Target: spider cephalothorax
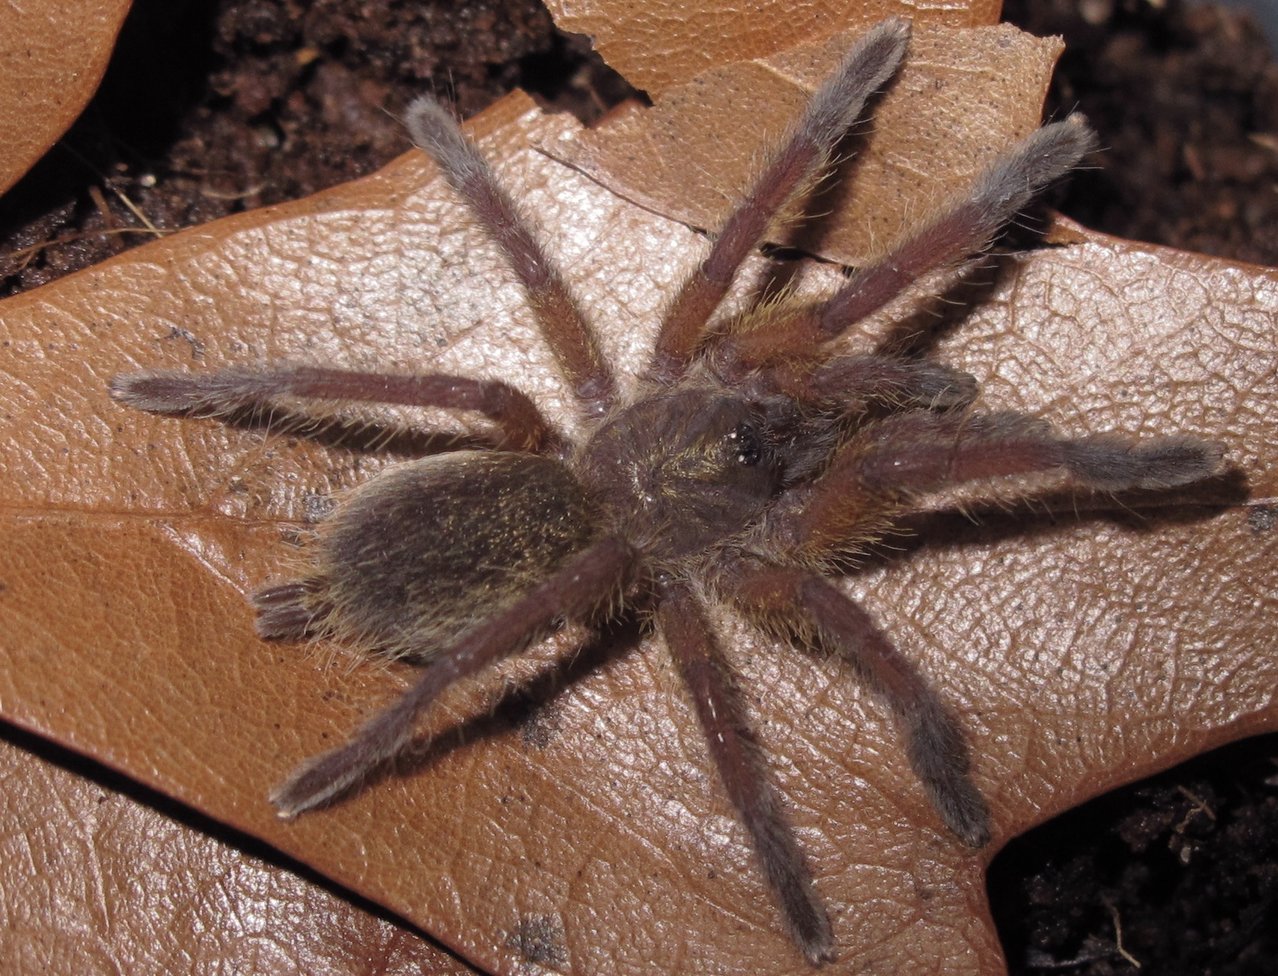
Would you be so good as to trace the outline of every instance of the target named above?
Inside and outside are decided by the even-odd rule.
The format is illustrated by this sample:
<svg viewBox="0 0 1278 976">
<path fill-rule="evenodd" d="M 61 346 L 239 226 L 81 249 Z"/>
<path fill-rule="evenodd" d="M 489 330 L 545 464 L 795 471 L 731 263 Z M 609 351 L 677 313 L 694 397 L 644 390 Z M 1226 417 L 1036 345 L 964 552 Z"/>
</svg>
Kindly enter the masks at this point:
<svg viewBox="0 0 1278 976">
<path fill-rule="evenodd" d="M 890 80 L 907 49 L 908 24 L 894 18 L 869 31 L 820 89 L 666 311 L 647 371 L 624 400 L 584 316 L 520 215 L 445 110 L 426 98 L 409 108 L 407 127 L 507 256 L 589 429 L 582 443 L 569 443 L 522 393 L 502 382 L 429 374 L 407 377 L 299 366 L 226 370 L 202 376 L 154 372 L 117 376 L 112 393 L 126 404 L 152 411 L 213 415 L 265 411 L 280 397 L 413 404 L 481 412 L 496 426 L 496 450 L 458 450 L 392 466 L 349 495 L 323 526 L 304 577 L 255 593 L 261 635 L 278 639 L 326 638 L 424 665 L 417 683 L 337 748 L 305 763 L 271 795 L 282 815 L 296 814 L 332 799 L 406 746 L 419 716 L 446 688 L 546 634 L 560 619 L 637 615 L 662 637 L 686 684 L 723 784 L 746 825 L 789 932 L 810 961 L 828 960 L 834 943 L 827 914 L 749 733 L 707 615 L 707 602 L 723 604 L 761 629 L 823 647 L 852 663 L 898 717 L 910 761 L 941 819 L 964 844 L 982 846 L 990 837 L 988 807 L 968 776 L 968 749 L 954 717 L 864 612 L 825 576 L 926 494 L 974 481 L 1059 470 L 1079 485 L 1104 490 L 1168 488 L 1204 478 L 1219 468 L 1220 448 L 1189 438 L 1136 439 L 1108 433 L 1067 440 L 1026 415 L 974 411 L 976 384 L 968 375 L 928 360 L 846 352 L 833 341 L 924 274 L 955 265 L 981 249 L 1035 192 L 1073 167 L 1094 143 L 1077 115 L 1039 130 L 989 166 L 966 197 L 817 303 L 785 298 L 707 327 L 738 269 L 788 206 L 828 168 L 836 144 L 875 90 Z"/>
</svg>

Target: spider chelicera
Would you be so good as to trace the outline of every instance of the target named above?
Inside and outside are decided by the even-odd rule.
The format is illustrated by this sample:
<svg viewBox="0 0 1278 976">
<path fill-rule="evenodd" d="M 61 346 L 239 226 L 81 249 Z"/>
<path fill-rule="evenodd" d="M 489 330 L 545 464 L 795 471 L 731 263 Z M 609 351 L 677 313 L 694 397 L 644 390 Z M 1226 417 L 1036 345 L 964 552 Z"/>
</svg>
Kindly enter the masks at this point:
<svg viewBox="0 0 1278 976">
<path fill-rule="evenodd" d="M 344 745 L 304 762 L 270 797 L 284 816 L 333 800 L 410 743 L 416 721 L 447 687 L 546 636 L 560 621 L 637 616 L 660 635 L 684 680 L 722 783 L 744 823 L 791 937 L 813 963 L 832 958 L 833 936 L 825 907 L 750 733 L 708 615 L 708 603 L 725 605 L 761 630 L 844 657 L 896 715 L 911 764 L 940 819 L 962 843 L 979 848 L 991 837 L 988 807 L 969 776 L 968 748 L 955 717 L 867 614 L 828 578 L 924 496 L 962 483 L 1061 470 L 1077 485 L 1101 490 L 1164 489 L 1203 479 L 1220 467 L 1218 446 L 1185 437 L 1137 439 L 1109 433 L 1068 440 L 1028 415 L 975 411 L 975 379 L 932 360 L 847 352 L 837 341 L 850 326 L 881 308 L 921 276 L 957 264 L 982 249 L 1036 192 L 1072 168 L 1093 146 L 1094 136 L 1079 115 L 1040 129 L 986 168 L 966 197 L 851 276 L 831 297 L 813 303 L 788 295 L 710 324 L 738 269 L 791 204 L 830 168 L 836 145 L 874 92 L 892 79 L 908 45 L 909 23 L 891 18 L 866 33 L 812 99 L 665 312 L 646 371 L 624 397 L 584 313 L 510 199 L 445 109 L 426 97 L 409 107 L 406 126 L 508 259 L 589 430 L 578 444 L 557 431 L 526 395 L 504 382 L 435 374 L 401 376 L 304 366 L 225 369 L 204 375 L 152 371 L 118 376 L 111 393 L 127 405 L 154 412 L 220 417 L 266 411 L 281 397 L 418 405 L 479 412 L 494 424 L 494 450 L 459 450 L 392 465 L 352 493 L 322 525 L 304 578 L 265 587 L 253 595 L 262 637 L 283 640 L 325 638 L 423 666 L 416 684 L 359 728 Z"/>
</svg>

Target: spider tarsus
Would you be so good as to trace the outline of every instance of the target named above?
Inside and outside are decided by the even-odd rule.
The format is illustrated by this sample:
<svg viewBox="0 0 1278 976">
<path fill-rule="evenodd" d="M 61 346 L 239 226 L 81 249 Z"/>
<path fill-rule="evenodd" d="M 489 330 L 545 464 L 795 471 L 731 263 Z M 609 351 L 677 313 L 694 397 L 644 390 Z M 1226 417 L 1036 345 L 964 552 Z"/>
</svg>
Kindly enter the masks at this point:
<svg viewBox="0 0 1278 976">
<path fill-rule="evenodd" d="M 955 718 L 935 699 L 923 698 L 911 704 L 912 711 L 906 722 L 907 749 L 912 766 L 923 785 L 934 808 L 949 830 L 968 846 L 976 848 L 986 846 L 991 836 L 989 808 L 980 792 L 968 776 L 970 760 L 966 743 Z"/>
<path fill-rule="evenodd" d="M 834 960 L 834 936 L 829 918 L 805 867 L 798 871 L 794 870 L 796 863 L 802 867 L 802 859 L 789 828 L 779 828 L 773 837 L 754 836 L 765 874 L 773 886 L 782 909 L 782 916 L 789 934 L 811 964 L 817 965 Z"/>
<path fill-rule="evenodd" d="M 1017 160 L 1020 172 L 1030 188 L 1029 195 L 1033 195 L 1080 164 L 1086 156 L 1097 149 L 1099 144 L 1096 134 L 1082 113 L 1074 112 L 1059 122 L 1047 124 L 1030 135 L 1012 154 L 1012 159 Z"/>
<path fill-rule="evenodd" d="M 1096 149 L 1098 144 L 1096 136 L 1081 113 L 1073 113 L 1064 120 L 1041 127 L 996 161 L 986 170 L 972 191 L 973 209 L 985 211 L 976 220 L 974 238 L 990 238 L 1040 191 L 1078 165 L 1086 155 Z M 983 246 L 985 241 L 981 240 L 973 250 Z"/>
<path fill-rule="evenodd" d="M 487 166 L 462 133 L 452 112 L 431 95 L 421 95 L 410 103 L 405 113 L 404 124 L 414 144 L 434 159 L 450 180 L 480 177 L 486 172 Z"/>
<path fill-rule="evenodd" d="M 378 765 L 377 750 L 372 749 L 360 733 L 348 744 L 306 760 L 284 781 L 270 791 L 267 797 L 282 819 L 291 819 L 307 811 L 330 802 L 345 794 Z"/>
<path fill-rule="evenodd" d="M 136 373 L 120 374 L 112 378 L 109 385 L 109 392 L 112 398 L 128 406 L 147 412 L 161 414 L 197 414 L 223 411 L 228 403 L 227 392 L 217 380 L 222 374 L 190 374 L 172 371 L 145 371 Z"/>
<path fill-rule="evenodd" d="M 861 113 L 867 98 L 886 83 L 895 73 L 906 52 L 911 32 L 911 22 L 899 17 L 892 17 L 883 21 L 867 33 L 851 48 L 830 78 L 814 94 L 798 130 L 818 145 L 823 153 L 828 154 Z"/>
<path fill-rule="evenodd" d="M 1223 456 L 1222 445 L 1187 437 L 1169 437 L 1141 442 L 1121 435 L 1103 434 L 1063 444 L 1066 466 L 1074 477 L 1089 486 L 1108 491 L 1135 489 L 1168 489 L 1203 480 L 1220 471 Z"/>
<path fill-rule="evenodd" d="M 293 377 L 306 371 L 305 367 L 258 369 L 231 366 L 206 373 L 187 373 L 164 370 L 125 374 L 113 378 L 110 387 L 111 396 L 119 401 L 144 411 L 163 414 L 179 414 L 198 417 L 228 417 L 240 411 L 267 408 L 272 397 L 293 392 L 290 388 Z"/>
<path fill-rule="evenodd" d="M 956 778 L 942 790 L 930 789 L 929 796 L 934 807 L 949 830 L 965 845 L 974 849 L 982 848 L 990 842 L 992 835 L 989 807 L 979 789 L 967 778 Z"/>
<path fill-rule="evenodd" d="M 415 719 L 449 680 L 447 665 L 436 662 L 429 666 L 420 678 L 389 707 L 368 720 L 341 746 L 306 760 L 291 775 L 267 795 L 282 817 L 292 817 L 342 796 L 380 766 L 396 756 L 411 739 Z"/>
</svg>

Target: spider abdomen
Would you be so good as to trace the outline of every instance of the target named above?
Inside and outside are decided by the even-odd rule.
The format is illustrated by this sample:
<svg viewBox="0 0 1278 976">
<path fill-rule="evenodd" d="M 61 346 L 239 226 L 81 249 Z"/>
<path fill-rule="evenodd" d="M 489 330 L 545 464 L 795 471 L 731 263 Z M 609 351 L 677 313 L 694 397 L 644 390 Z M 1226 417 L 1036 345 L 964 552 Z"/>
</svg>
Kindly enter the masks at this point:
<svg viewBox="0 0 1278 976">
<path fill-rule="evenodd" d="M 323 526 L 311 576 L 300 599 L 309 611 L 309 633 L 336 638 L 379 655 L 422 661 L 444 650 L 471 625 L 491 615 L 592 540 L 596 534 L 592 510 L 568 468 L 555 460 L 524 453 L 464 451 L 394 465 L 352 492 Z M 266 618 L 270 608 L 258 597 Z"/>
</svg>

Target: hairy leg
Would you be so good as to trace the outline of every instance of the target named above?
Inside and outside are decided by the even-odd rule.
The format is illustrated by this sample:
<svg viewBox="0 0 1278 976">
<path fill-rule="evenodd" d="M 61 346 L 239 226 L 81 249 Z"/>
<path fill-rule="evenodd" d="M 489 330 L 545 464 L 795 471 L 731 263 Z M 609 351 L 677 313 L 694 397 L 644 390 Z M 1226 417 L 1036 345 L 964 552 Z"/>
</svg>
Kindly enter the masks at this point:
<svg viewBox="0 0 1278 976">
<path fill-rule="evenodd" d="M 814 483 L 791 490 L 778 501 L 758 542 L 764 550 L 798 553 L 800 561 L 817 560 L 881 529 L 886 519 L 900 511 L 912 497 L 967 482 L 1064 469 L 1077 484 L 1105 491 L 1172 488 L 1204 479 L 1220 469 L 1221 446 L 1189 437 L 1139 438 L 1104 433 L 1077 439 L 1059 438 L 1046 423 L 1017 414 L 939 414 L 914 410 L 868 425 L 839 449 L 825 472 Z"/>
<path fill-rule="evenodd" d="M 717 647 L 700 604 L 686 587 L 671 585 L 664 590 L 657 614 L 658 626 L 673 656 L 693 702 L 713 760 L 725 788 L 751 836 L 767 880 L 778 901 L 791 936 L 813 964 L 831 959 L 833 942 L 829 919 L 814 889 L 810 874 L 748 729 L 728 668 Z"/>
<path fill-rule="evenodd" d="M 469 207 L 477 221 L 505 253 L 511 267 L 524 286 L 543 335 L 580 404 L 590 416 L 601 416 L 614 404 L 616 393 L 615 379 L 599 347 L 598 342 L 558 271 L 534 236 L 513 200 L 507 195 L 474 145 L 463 135 L 450 112 L 433 99 L 424 95 L 409 106 L 404 121 L 414 143 L 435 160 L 444 176 Z"/>
<path fill-rule="evenodd" d="M 926 227 L 897 244 L 882 257 L 855 272 L 849 281 L 826 301 L 800 309 L 796 314 L 768 329 L 741 332 L 727 340 L 722 352 L 739 372 L 807 353 L 882 307 L 924 274 L 959 262 L 988 246 L 995 235 L 1035 194 L 1073 168 L 1095 145 L 1095 136 L 1081 115 L 1075 114 L 1061 122 L 1042 127 L 994 163 L 979 177 L 970 194 Z"/>
<path fill-rule="evenodd" d="M 1109 432 L 1071 440 L 1055 435 L 1046 422 L 1015 413 L 940 415 L 915 412 L 889 418 L 868 429 L 867 445 L 852 447 L 835 462 L 852 464 L 866 483 L 877 491 L 930 491 L 961 482 L 1057 468 L 1065 468 L 1077 483 L 1102 490 L 1167 489 L 1202 479 L 1218 470 L 1221 446 L 1189 437 L 1138 438 Z"/>
<path fill-rule="evenodd" d="M 257 369 L 232 367 L 205 374 L 191 374 L 172 371 L 152 371 L 115 376 L 110 383 L 111 396 L 125 404 L 148 412 L 224 418 L 243 412 L 269 412 L 277 398 L 289 396 L 306 399 L 366 402 L 477 411 L 492 420 L 502 432 L 499 448 L 539 453 L 558 447 L 562 439 L 527 396 L 518 389 L 500 381 L 472 379 L 441 374 L 393 375 L 306 366 L 286 366 Z"/>
<path fill-rule="evenodd" d="M 796 361 L 778 364 L 757 371 L 748 381 L 748 388 L 758 395 L 781 394 L 808 406 L 823 408 L 846 406 L 852 409 L 867 403 L 882 403 L 897 407 L 914 406 L 945 409 L 966 405 L 974 399 L 977 389 L 976 381 L 968 374 L 935 361 L 879 355 L 836 356 L 819 365 Z"/>
<path fill-rule="evenodd" d="M 526 646 L 560 618 L 586 616 L 607 605 L 623 587 L 635 564 L 635 553 L 619 538 L 607 537 L 566 561 L 551 577 L 529 589 L 511 604 L 467 632 L 458 642 L 427 665 L 421 677 L 400 698 L 362 725 L 346 744 L 307 760 L 269 795 L 282 816 L 294 816 L 341 795 L 378 766 L 396 756 L 410 742 L 416 720 L 447 687 Z"/>
<path fill-rule="evenodd" d="M 861 112 L 866 99 L 892 76 L 905 52 L 909 34 L 909 22 L 893 17 L 876 26 L 851 49 L 833 76 L 817 90 L 785 146 L 771 160 L 738 208 L 730 215 L 707 256 L 687 280 L 664 317 L 650 365 L 650 375 L 661 383 L 676 381 L 690 363 L 705 332 L 706 324 L 725 294 L 742 262 L 758 244 L 784 206 L 824 171 L 829 164 L 836 144 Z"/>
<path fill-rule="evenodd" d="M 874 623 L 868 614 L 821 576 L 806 570 L 772 566 L 758 560 L 740 559 L 733 565 L 719 582 L 725 594 L 744 614 L 772 632 L 780 627 L 815 636 L 819 642 L 849 661 L 876 691 L 885 698 L 904 731 L 909 759 L 930 801 L 948 828 L 968 846 L 981 847 L 990 839 L 989 812 L 983 798 L 968 776 L 969 754 L 959 724 L 912 665 Z"/>
</svg>

